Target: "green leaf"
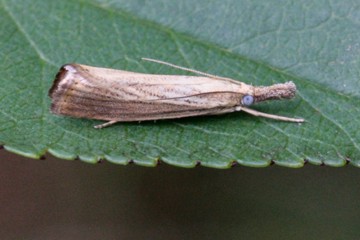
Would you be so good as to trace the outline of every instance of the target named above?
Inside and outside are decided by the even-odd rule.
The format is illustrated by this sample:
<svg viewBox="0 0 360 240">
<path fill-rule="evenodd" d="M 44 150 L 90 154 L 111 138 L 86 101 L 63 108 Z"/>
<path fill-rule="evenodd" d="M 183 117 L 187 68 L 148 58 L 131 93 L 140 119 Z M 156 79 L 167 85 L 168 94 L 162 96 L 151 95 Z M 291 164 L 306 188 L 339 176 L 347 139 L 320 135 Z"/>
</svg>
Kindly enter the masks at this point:
<svg viewBox="0 0 360 240">
<path fill-rule="evenodd" d="M 64 159 L 80 159 L 93 164 L 103 158 L 115 163 L 127 164 L 130 160 L 140 165 L 155 166 L 159 159 L 169 164 L 185 167 L 192 167 L 199 163 L 208 167 L 226 168 L 235 163 L 251 166 L 268 166 L 271 162 L 290 167 L 300 167 L 306 162 L 342 167 L 347 161 L 356 166 L 360 166 L 360 90 L 359 86 L 360 52 L 360 6 L 357 2 L 331 1 L 237 1 L 233 0 L 219 1 L 200 0 L 166 1 L 130 1 L 28 0 L 1 0 L 0 5 L 0 58 L 1 83 L 0 94 L 0 142 L 7 150 L 37 159 L 47 152 Z M 269 102 L 253 107 L 263 112 L 294 117 L 303 117 L 308 121 L 303 124 L 295 124 L 254 117 L 241 112 L 225 115 L 139 123 L 121 123 L 99 131 L 91 127 L 101 121 L 55 116 L 49 113 L 50 100 L 47 92 L 59 67 L 64 63 L 71 62 L 149 73 L 168 74 L 188 74 L 178 70 L 156 64 L 141 61 L 140 57 L 150 57 L 256 85 L 267 85 L 290 80 L 295 82 L 299 91 L 298 97 L 290 101 Z"/>
</svg>

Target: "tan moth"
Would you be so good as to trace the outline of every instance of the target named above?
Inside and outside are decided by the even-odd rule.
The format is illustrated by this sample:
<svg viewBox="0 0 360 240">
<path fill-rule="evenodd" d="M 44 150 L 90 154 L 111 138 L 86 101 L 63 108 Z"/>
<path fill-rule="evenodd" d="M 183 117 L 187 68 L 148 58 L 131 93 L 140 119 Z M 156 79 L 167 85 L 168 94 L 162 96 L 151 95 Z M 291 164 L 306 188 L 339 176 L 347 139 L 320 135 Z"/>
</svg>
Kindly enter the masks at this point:
<svg viewBox="0 0 360 240">
<path fill-rule="evenodd" d="M 102 128 L 118 122 L 123 122 L 168 119 L 205 115 L 214 115 L 240 111 L 244 111 L 252 115 L 290 122 L 304 122 L 303 118 L 291 118 L 259 112 L 248 107 L 253 104 L 267 100 L 284 99 L 290 99 L 294 97 L 296 92 L 296 87 L 293 82 L 289 82 L 267 86 L 253 86 L 228 78 L 220 77 L 157 60 L 144 58 L 144 60 L 155 62 L 195 73 L 203 76 L 160 75 L 140 73 L 76 64 L 67 64 L 61 67 L 49 92 L 52 101 L 51 110 L 54 114 L 107 121 L 103 124 L 95 126 L 95 128 Z"/>
</svg>

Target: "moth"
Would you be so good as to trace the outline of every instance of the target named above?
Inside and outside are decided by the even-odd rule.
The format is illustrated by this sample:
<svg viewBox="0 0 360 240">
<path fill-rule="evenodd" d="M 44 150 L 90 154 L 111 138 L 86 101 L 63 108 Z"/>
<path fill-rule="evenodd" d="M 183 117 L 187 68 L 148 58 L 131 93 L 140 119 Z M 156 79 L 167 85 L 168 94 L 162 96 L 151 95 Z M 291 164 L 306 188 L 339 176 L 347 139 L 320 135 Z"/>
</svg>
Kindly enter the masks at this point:
<svg viewBox="0 0 360 240">
<path fill-rule="evenodd" d="M 243 111 L 252 115 L 279 120 L 300 123 L 305 120 L 301 118 L 292 118 L 264 113 L 248 108 L 250 105 L 268 100 L 283 99 L 290 99 L 294 97 L 296 92 L 296 86 L 292 81 L 268 86 L 253 86 L 229 78 L 217 76 L 154 59 L 142 58 L 145 60 L 166 65 L 194 73 L 201 76 L 160 75 L 140 73 L 104 68 L 95 67 L 79 64 L 67 64 L 62 66 L 56 76 L 48 95 L 52 98 L 51 110 L 54 114 L 80 118 L 103 120 L 108 122 L 93 127 L 102 128 L 120 122 L 143 121 L 148 120 L 171 119 L 204 115 L 215 115 L 239 111 Z"/>
</svg>

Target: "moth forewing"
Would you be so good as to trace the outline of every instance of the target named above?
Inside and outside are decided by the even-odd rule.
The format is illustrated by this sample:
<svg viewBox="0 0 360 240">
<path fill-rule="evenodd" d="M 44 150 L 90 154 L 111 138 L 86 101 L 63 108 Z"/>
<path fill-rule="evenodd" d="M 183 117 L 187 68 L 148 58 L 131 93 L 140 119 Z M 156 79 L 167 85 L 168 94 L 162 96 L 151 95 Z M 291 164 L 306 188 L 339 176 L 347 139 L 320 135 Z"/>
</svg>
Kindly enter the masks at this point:
<svg viewBox="0 0 360 240">
<path fill-rule="evenodd" d="M 147 74 L 111 69 L 94 67 L 77 64 L 68 64 L 61 67 L 49 92 L 52 101 L 51 110 L 55 114 L 81 118 L 104 120 L 109 122 L 95 127 L 101 128 L 119 122 L 137 121 L 178 118 L 203 115 L 212 115 L 238 111 L 243 106 L 268 99 L 287 98 L 292 98 L 296 89 L 295 84 L 279 84 L 268 87 L 255 87 L 230 79 L 218 77 L 212 75 L 200 76 L 162 75 Z"/>
<path fill-rule="evenodd" d="M 134 73 L 124 71 L 98 68 L 76 64 L 70 64 L 62 67 L 53 86 L 50 91 L 50 95 L 53 101 L 51 109 L 53 113 L 63 115 L 111 121 L 138 121 L 162 119 L 176 118 L 200 115 L 216 114 L 220 111 L 234 112 L 234 107 L 239 104 L 242 95 L 252 88 L 241 83 L 237 84 L 224 80 L 214 80 L 207 77 L 164 75 L 157 75 Z"/>
</svg>

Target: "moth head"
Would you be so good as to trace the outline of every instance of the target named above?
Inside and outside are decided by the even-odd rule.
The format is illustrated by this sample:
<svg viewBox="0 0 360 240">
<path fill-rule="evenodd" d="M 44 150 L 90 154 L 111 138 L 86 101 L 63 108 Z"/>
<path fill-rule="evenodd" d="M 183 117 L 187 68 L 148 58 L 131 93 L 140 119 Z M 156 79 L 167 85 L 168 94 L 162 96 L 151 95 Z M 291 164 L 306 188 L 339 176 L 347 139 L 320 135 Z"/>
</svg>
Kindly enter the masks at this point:
<svg viewBox="0 0 360 240">
<path fill-rule="evenodd" d="M 264 86 L 254 87 L 254 92 L 252 96 L 251 95 L 249 99 L 245 100 L 243 99 L 248 97 L 245 94 L 242 99 L 243 104 L 246 105 L 245 103 L 247 102 L 256 103 L 269 100 L 292 99 L 295 95 L 296 91 L 296 87 L 294 83 L 290 81 L 285 83 L 276 84 L 269 86 Z"/>
</svg>

